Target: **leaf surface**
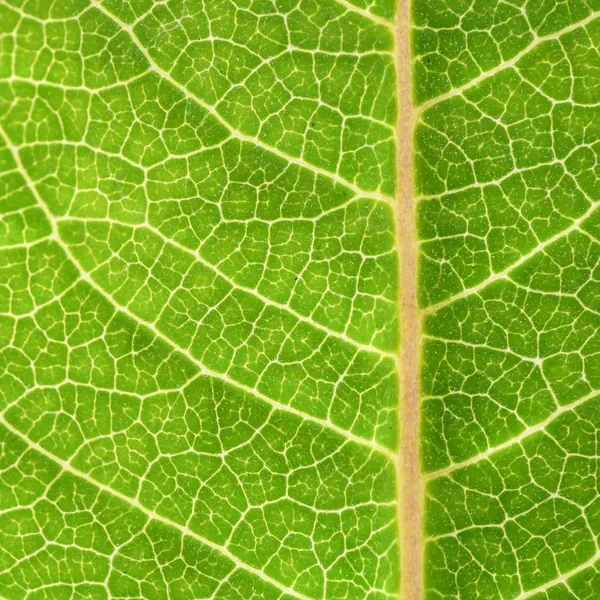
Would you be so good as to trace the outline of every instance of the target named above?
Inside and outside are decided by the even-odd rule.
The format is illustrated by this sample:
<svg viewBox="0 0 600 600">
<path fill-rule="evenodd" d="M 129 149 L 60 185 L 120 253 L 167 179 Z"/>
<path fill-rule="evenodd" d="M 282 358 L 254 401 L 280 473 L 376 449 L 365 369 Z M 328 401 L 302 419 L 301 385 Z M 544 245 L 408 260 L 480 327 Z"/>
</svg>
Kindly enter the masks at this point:
<svg viewBox="0 0 600 600">
<path fill-rule="evenodd" d="M 596 0 L 100 0 L 0 0 L 0 598 L 8 600 L 134 599 L 145 600 L 593 600 L 600 596 L 600 207 L 600 84 L 600 3 Z"/>
<path fill-rule="evenodd" d="M 0 242 L 0 595 L 7 598 L 279 599 L 395 597 L 398 589 L 395 457 L 397 442 L 397 265 L 393 209 L 396 105 L 390 2 L 237 1 L 3 0 L 0 4 L 0 180 L 2 188 Z"/>
<path fill-rule="evenodd" d="M 422 353 L 421 457 L 425 478 L 425 598 L 569 600 L 595 598 L 600 592 L 598 438 L 600 407 L 600 296 L 600 189 L 597 178 L 599 93 L 595 74 L 600 60 L 600 5 L 595 2 L 414 2 L 415 94 L 420 104 L 415 134 L 420 276 L 419 299 L 423 314 Z"/>
</svg>

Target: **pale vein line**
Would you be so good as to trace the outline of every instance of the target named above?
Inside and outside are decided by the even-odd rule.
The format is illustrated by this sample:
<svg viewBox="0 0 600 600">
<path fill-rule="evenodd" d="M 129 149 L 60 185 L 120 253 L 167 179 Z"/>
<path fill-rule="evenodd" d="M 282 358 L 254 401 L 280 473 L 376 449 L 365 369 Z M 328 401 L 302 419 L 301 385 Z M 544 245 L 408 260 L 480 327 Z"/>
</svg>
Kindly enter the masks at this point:
<svg viewBox="0 0 600 600">
<path fill-rule="evenodd" d="M 484 343 L 476 343 L 467 341 L 460 339 L 455 339 L 435 334 L 424 333 L 421 338 L 424 340 L 438 341 L 447 346 L 454 345 L 458 345 L 475 350 L 488 350 L 495 353 L 507 355 L 518 359 L 523 362 L 533 363 L 537 365 L 541 365 L 541 360 L 536 357 L 533 357 L 522 354 L 520 354 L 509 347 L 505 348 L 491 346 Z M 559 353 L 561 353 L 561 351 L 557 349 L 555 353 L 547 355 L 547 358 Z"/>
<path fill-rule="evenodd" d="M 287 305 L 270 299 L 253 288 L 237 283 L 234 279 L 222 272 L 219 268 L 202 257 L 200 253 L 189 248 L 166 236 L 159 230 L 147 223 L 140 225 L 135 225 L 123 223 L 110 219 L 75 217 L 69 216 L 57 219 L 58 223 L 72 221 L 86 223 L 103 223 L 114 224 L 124 228 L 139 229 L 144 228 L 158 236 L 166 244 L 171 245 L 193 257 L 203 265 L 227 281 L 231 286 L 254 296 L 266 305 L 284 310 L 299 320 L 307 323 L 328 335 L 341 340 L 361 350 L 393 359 L 397 359 L 397 353 L 384 351 L 371 345 L 358 342 L 344 333 L 332 330 L 312 319 L 312 317 L 303 315 Z"/>
<path fill-rule="evenodd" d="M 535 595 L 545 591 L 553 587 L 562 583 L 567 583 L 567 580 L 572 577 L 588 568 L 592 567 L 596 562 L 600 560 L 600 552 L 598 552 L 585 562 L 573 569 L 564 573 L 555 579 L 534 589 L 522 593 L 512 600 L 525 600 Z"/>
<path fill-rule="evenodd" d="M 84 472 L 80 471 L 67 462 L 48 451 L 6 421 L 4 416 L 0 415 L 0 423 L 9 431 L 33 449 L 58 465 L 64 470 L 81 479 L 100 490 L 117 498 L 135 508 L 153 520 L 161 522 L 177 530 L 182 534 L 194 539 L 229 559 L 238 568 L 257 576 L 267 583 L 275 587 L 282 592 L 290 595 L 300 600 L 315 600 L 284 585 L 267 575 L 263 571 L 241 561 L 225 547 L 215 543 L 199 535 L 185 526 L 160 515 L 147 508 L 138 501 L 123 494 L 96 480 Z"/>
<path fill-rule="evenodd" d="M 495 281 L 509 278 L 511 272 L 516 269 L 531 258 L 552 244 L 571 233 L 579 230 L 582 223 L 596 211 L 600 202 L 592 202 L 591 205 L 585 213 L 573 221 L 570 226 L 564 229 L 533 248 L 508 267 L 488 277 L 477 285 L 465 289 L 459 293 L 441 302 L 427 307 L 421 311 L 425 314 L 429 314 L 451 304 L 460 299 L 480 291 Z"/>
<path fill-rule="evenodd" d="M 44 242 L 50 238 L 51 234 L 46 234 L 39 237 L 32 241 L 17 242 L 8 244 L 0 244 L 0 252 L 8 251 L 18 249 L 23 249 L 27 250 L 37 246 L 39 242 Z M 2 218 L 0 215 L 0 223 L 2 222 Z"/>
<path fill-rule="evenodd" d="M 349 11 L 360 15 L 371 21 L 384 26 L 390 30 L 394 35 L 395 33 L 394 24 L 384 18 L 370 12 L 369 11 L 359 7 L 352 4 L 346 0 L 334 0 L 334 2 L 344 7 Z"/>
<path fill-rule="evenodd" d="M 532 166 L 522 167 L 515 167 L 498 178 L 486 181 L 476 181 L 460 187 L 448 189 L 438 193 L 428 194 L 421 194 L 417 196 L 418 201 L 423 201 L 453 196 L 457 195 L 462 192 L 479 190 L 480 192 L 496 186 L 500 186 L 508 180 L 514 177 L 528 174 L 532 174 L 547 167 L 561 166 L 563 170 L 561 175 L 561 179 L 569 177 L 576 182 L 576 178 L 565 166 L 566 161 L 576 152 L 582 148 L 588 148 L 588 143 L 575 146 L 563 159 L 555 158 L 549 161 L 539 162 Z M 427 123 L 419 123 L 437 133 L 443 133 Z M 466 156 L 466 161 L 470 162 Z M 483 115 L 482 111 L 479 112 Z"/>
<path fill-rule="evenodd" d="M 346 430 L 325 419 L 318 418 L 272 399 L 255 389 L 234 380 L 224 374 L 218 373 L 208 368 L 190 353 L 189 350 L 180 346 L 156 328 L 154 324 L 142 320 L 125 306 L 118 303 L 98 284 L 97 284 L 81 266 L 68 247 L 59 236 L 55 219 L 41 197 L 23 165 L 17 150 L 0 125 L 0 137 L 12 154 L 14 160 L 52 227 L 53 233 L 51 238 L 60 246 L 79 273 L 81 279 L 87 283 L 112 305 L 138 324 L 148 329 L 158 338 L 183 355 L 194 364 L 205 374 L 228 384 L 260 399 L 279 410 L 290 413 L 305 420 L 308 420 L 335 432 L 348 441 L 354 442 L 382 454 L 392 461 L 396 461 L 396 456 L 393 452 L 374 441 L 365 439 Z"/>
<path fill-rule="evenodd" d="M 169 72 L 161 68 L 154 60 L 147 49 L 143 45 L 133 30 L 133 28 L 121 20 L 96 0 L 91 0 L 91 5 L 101 12 L 115 23 L 130 36 L 132 41 L 148 62 L 151 69 L 179 90 L 189 99 L 197 103 L 221 123 L 235 138 L 255 145 L 289 162 L 328 178 L 352 190 L 355 194 L 388 202 L 392 202 L 393 198 L 387 195 L 375 192 L 366 192 L 351 182 L 334 173 L 308 163 L 302 159 L 294 157 L 263 142 L 258 138 L 246 135 L 235 129 L 219 114 L 215 107 L 207 103 L 193 93 L 171 76 Z"/>
<path fill-rule="evenodd" d="M 586 26 L 600 15 L 600 11 L 593 11 L 588 17 L 581 21 L 572 24 L 557 32 L 544 36 L 539 36 L 534 33 L 534 39 L 530 44 L 511 59 L 500 63 L 495 67 L 487 71 L 482 72 L 479 76 L 463 85 L 455 88 L 447 92 L 420 105 L 417 110 L 423 112 L 432 107 L 450 98 L 460 95 L 503 70 L 513 66 L 522 58 L 539 45 L 547 41 L 558 39 L 563 36 L 573 31 Z"/>
<path fill-rule="evenodd" d="M 457 462 L 443 469 L 426 474 L 426 479 L 430 480 L 449 475 L 459 469 L 475 464 L 488 458 L 492 455 L 505 449 L 520 443 L 525 439 L 539 432 L 544 430 L 564 413 L 575 411 L 579 407 L 592 399 L 600 397 L 600 392 L 596 390 L 574 402 L 570 404 L 560 406 L 550 415 L 544 420 L 534 426 L 528 427 L 518 435 L 496 446 L 491 447 L 487 450 L 461 462 Z"/>
</svg>

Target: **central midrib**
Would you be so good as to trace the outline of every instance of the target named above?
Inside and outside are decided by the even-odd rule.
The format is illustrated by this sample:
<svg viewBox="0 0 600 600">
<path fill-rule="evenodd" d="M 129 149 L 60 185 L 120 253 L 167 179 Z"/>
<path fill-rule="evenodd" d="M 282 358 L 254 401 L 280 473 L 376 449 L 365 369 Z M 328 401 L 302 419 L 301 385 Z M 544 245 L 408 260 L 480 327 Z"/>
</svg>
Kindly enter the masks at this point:
<svg viewBox="0 0 600 600">
<path fill-rule="evenodd" d="M 399 414 L 400 442 L 397 478 L 400 551 L 400 600 L 420 600 L 423 596 L 423 481 L 420 470 L 419 449 L 419 399 L 420 395 L 419 382 L 421 320 L 417 302 L 417 256 L 416 212 L 413 175 L 413 133 L 416 113 L 413 102 L 411 75 L 411 45 L 410 41 L 411 11 L 410 0 L 398 0 L 396 40 L 396 66 L 398 89 L 397 154 L 397 192 L 396 196 L 397 240 L 400 268 L 399 309 L 400 313 L 401 343 L 399 363 L 400 391 Z"/>
</svg>

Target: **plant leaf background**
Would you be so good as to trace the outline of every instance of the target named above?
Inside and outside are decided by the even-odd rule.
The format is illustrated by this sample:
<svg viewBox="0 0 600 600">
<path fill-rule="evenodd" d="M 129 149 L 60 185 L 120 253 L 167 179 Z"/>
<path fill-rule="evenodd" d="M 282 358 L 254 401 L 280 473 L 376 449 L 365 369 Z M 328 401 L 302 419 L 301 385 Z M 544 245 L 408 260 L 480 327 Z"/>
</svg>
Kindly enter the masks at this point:
<svg viewBox="0 0 600 600">
<path fill-rule="evenodd" d="M 600 167 L 600 4 L 595 0 L 412 0 L 415 190 L 422 331 L 420 441 L 424 491 L 424 548 L 400 548 L 398 500 L 400 357 L 396 169 L 397 140 L 396 6 L 389 0 L 0 0 L 0 597 L 6 600 L 191 600 L 391 600 L 400 597 L 400 552 L 423 552 L 425 600 L 594 600 L 600 593 L 600 396 Z"/>
</svg>

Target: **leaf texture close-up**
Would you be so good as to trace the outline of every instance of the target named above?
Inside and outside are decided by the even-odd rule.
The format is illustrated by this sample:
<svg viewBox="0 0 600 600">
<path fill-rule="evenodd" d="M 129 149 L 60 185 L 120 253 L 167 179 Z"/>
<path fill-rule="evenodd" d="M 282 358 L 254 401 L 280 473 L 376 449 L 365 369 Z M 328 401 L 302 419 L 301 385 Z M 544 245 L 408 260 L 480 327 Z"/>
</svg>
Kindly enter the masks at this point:
<svg viewBox="0 0 600 600">
<path fill-rule="evenodd" d="M 0 0 L 0 600 L 598 600 L 600 594 L 600 0 Z"/>
</svg>

